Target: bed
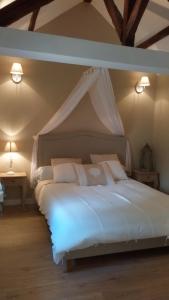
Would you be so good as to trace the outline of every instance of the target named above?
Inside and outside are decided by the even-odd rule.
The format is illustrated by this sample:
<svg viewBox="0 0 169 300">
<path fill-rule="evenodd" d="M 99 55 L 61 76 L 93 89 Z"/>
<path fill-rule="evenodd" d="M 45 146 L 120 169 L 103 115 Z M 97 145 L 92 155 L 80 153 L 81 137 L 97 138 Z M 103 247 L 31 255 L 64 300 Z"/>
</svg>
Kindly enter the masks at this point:
<svg viewBox="0 0 169 300">
<path fill-rule="evenodd" d="M 41 181 L 37 186 L 35 190 L 36 199 L 40 210 L 47 220 L 51 234 L 53 258 L 56 263 L 63 262 L 67 270 L 71 270 L 74 259 L 85 257 L 142 249 L 166 246 L 168 245 L 169 227 L 169 197 L 162 193 L 131 179 L 117 181 L 116 185 L 108 186 L 80 186 L 74 183 L 55 183 L 51 180 Z M 89 162 L 89 153 L 117 153 L 123 163 L 125 158 L 126 141 L 124 137 L 115 136 L 96 133 L 82 132 L 44 135 L 39 139 L 38 162 L 38 166 L 47 165 L 52 157 L 82 157 L 84 162 Z"/>
</svg>

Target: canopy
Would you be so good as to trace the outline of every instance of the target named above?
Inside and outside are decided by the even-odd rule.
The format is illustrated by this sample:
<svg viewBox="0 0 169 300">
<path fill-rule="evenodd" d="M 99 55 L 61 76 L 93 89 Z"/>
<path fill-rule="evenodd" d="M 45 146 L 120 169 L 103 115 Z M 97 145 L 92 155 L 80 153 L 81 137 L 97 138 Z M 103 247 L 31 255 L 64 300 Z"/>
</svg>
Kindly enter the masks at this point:
<svg viewBox="0 0 169 300">
<path fill-rule="evenodd" d="M 33 184 L 35 172 L 37 168 L 38 139 L 39 135 L 43 135 L 48 133 L 52 131 L 65 121 L 66 119 L 72 112 L 80 102 L 86 93 L 88 92 L 90 96 L 91 102 L 98 117 L 105 127 L 114 135 L 125 135 L 124 129 L 120 115 L 117 106 L 113 89 L 108 69 L 98 68 L 91 68 L 83 73 L 83 74 L 79 81 L 66 100 L 45 126 L 41 130 L 34 138 L 33 150 L 32 152 L 31 175 L 31 181 Z M 130 150 L 129 143 L 127 143 L 126 152 L 126 167 L 128 171 L 131 171 L 131 155 Z"/>
</svg>

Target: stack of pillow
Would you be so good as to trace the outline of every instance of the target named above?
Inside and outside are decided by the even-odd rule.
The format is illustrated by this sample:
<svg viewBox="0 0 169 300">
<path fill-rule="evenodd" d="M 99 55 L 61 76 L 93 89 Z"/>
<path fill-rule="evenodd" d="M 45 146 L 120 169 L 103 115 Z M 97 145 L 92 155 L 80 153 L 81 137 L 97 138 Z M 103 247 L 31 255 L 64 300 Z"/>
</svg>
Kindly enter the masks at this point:
<svg viewBox="0 0 169 300">
<path fill-rule="evenodd" d="M 110 185 L 120 180 L 124 180 L 128 179 L 123 166 L 120 162 L 119 158 L 118 158 L 117 154 L 91 154 L 90 156 L 92 164 L 82 164 L 82 159 L 78 158 L 55 158 L 51 159 L 51 166 L 46 166 L 38 168 L 36 174 L 37 181 L 48 180 L 52 180 L 57 183 L 77 183 L 82 186 Z"/>
</svg>

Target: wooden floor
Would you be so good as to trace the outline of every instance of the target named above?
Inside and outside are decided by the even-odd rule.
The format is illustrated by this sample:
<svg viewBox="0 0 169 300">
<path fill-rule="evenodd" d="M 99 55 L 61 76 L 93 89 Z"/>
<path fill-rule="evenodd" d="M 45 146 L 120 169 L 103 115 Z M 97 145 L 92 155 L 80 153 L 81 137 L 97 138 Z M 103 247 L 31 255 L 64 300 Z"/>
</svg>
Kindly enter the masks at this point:
<svg viewBox="0 0 169 300">
<path fill-rule="evenodd" d="M 28 208 L 24 211 L 18 208 L 16 209 L 8 209 L 0 220 L 0 300 L 8 299 L 31 300 L 104 300 L 119 300 L 123 299 L 128 300 L 165 300 L 169 299 L 169 256 L 168 249 L 152 250 L 133 253 L 116 255 L 82 260 L 78 261 L 75 271 L 72 273 L 65 274 L 60 266 L 55 265 L 52 260 L 51 249 L 48 230 L 43 217 L 33 208 Z"/>
</svg>

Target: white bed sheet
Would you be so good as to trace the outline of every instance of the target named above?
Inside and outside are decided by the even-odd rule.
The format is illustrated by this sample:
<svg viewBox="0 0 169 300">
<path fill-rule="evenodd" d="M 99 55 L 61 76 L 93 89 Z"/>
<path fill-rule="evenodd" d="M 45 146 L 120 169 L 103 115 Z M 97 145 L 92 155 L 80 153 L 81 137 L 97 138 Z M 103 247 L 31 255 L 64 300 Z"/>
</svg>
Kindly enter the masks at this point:
<svg viewBox="0 0 169 300">
<path fill-rule="evenodd" d="M 134 180 L 122 180 L 111 186 L 79 186 L 75 184 L 61 183 L 54 183 L 51 181 L 43 181 L 38 184 L 35 191 L 36 198 L 41 212 L 45 215 L 51 232 L 51 236 L 54 262 L 58 263 L 61 260 L 65 253 L 71 250 L 80 249 L 95 245 L 102 243 L 106 243 L 117 242 L 164 236 L 169 236 L 169 196 L 166 195 Z"/>
</svg>

